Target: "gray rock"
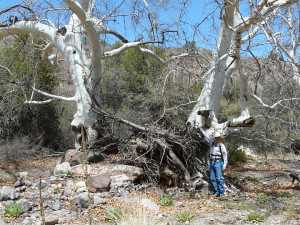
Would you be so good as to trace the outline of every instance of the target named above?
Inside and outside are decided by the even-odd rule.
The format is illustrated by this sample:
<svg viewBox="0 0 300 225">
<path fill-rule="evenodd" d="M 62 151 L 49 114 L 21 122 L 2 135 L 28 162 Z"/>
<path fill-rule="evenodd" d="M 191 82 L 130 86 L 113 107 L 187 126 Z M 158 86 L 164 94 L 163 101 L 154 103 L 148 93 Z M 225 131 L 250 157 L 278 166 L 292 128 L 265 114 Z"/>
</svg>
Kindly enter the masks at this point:
<svg viewBox="0 0 300 225">
<path fill-rule="evenodd" d="M 98 175 L 94 175 L 90 177 L 90 187 L 93 188 L 98 192 L 108 191 L 110 189 L 111 179 L 109 175 L 105 174 L 100 174 Z"/>
<path fill-rule="evenodd" d="M 14 188 L 10 186 L 3 186 L 1 190 L 1 195 L 4 196 L 9 196 L 14 192 Z"/>
<path fill-rule="evenodd" d="M 26 212 L 31 211 L 33 207 L 33 204 L 30 202 L 26 200 L 22 201 L 20 203 L 23 207 L 23 211 Z"/>
<path fill-rule="evenodd" d="M 74 166 L 79 164 L 78 155 L 78 151 L 74 149 L 71 149 L 67 150 L 63 157 L 62 156 L 61 163 L 66 162 L 67 162 L 71 165 L 69 166 Z"/>
<path fill-rule="evenodd" d="M 94 199 L 94 204 L 97 205 L 102 204 L 106 204 L 107 202 L 107 200 L 103 198 L 101 198 L 97 196 L 95 196 Z"/>
<path fill-rule="evenodd" d="M 61 206 L 60 201 L 55 201 L 50 207 L 51 209 L 56 211 L 60 210 Z"/>
<path fill-rule="evenodd" d="M 158 211 L 160 208 L 160 206 L 159 206 L 152 201 L 151 199 L 146 199 L 144 198 L 140 200 L 140 204 L 147 208 L 148 208 L 154 211 Z"/>
<path fill-rule="evenodd" d="M 68 180 L 65 184 L 65 187 L 68 188 L 73 188 L 74 186 L 74 182 L 72 180 Z"/>
<path fill-rule="evenodd" d="M 71 171 L 71 166 L 70 166 L 69 162 L 63 162 L 63 163 L 56 165 L 54 172 L 54 175 L 66 175 L 68 171 Z"/>
<path fill-rule="evenodd" d="M 280 210 L 285 209 L 285 205 L 284 204 L 279 202 L 280 203 L 273 203 L 272 205 L 274 209 L 279 209 Z"/>
<path fill-rule="evenodd" d="M 81 193 L 79 194 L 72 199 L 72 202 L 79 205 L 83 208 L 88 208 L 89 203 L 88 198 L 88 194 L 86 193 Z M 93 203 L 93 197 L 91 194 L 91 203 Z"/>
<path fill-rule="evenodd" d="M 81 193 L 85 191 L 86 189 L 86 185 L 85 181 L 80 181 L 74 184 L 76 185 L 74 187 L 77 193 Z"/>
<path fill-rule="evenodd" d="M 32 182 L 28 180 L 24 180 L 24 185 L 28 187 L 32 186 Z"/>
<path fill-rule="evenodd" d="M 174 206 L 184 206 L 184 203 L 179 201 L 174 201 Z"/>
<path fill-rule="evenodd" d="M 29 225 L 30 223 L 29 217 L 27 217 L 22 221 L 22 225 Z"/>
<path fill-rule="evenodd" d="M 131 182 L 132 184 L 132 179 L 125 174 L 122 174 L 113 176 L 109 177 L 111 178 L 111 186 L 118 187 L 124 187 L 128 186 Z"/>
<path fill-rule="evenodd" d="M 129 194 L 129 190 L 128 192 L 125 188 L 121 188 L 117 191 L 120 193 L 121 197 L 131 197 L 130 192 Z"/>
<path fill-rule="evenodd" d="M 69 188 L 65 189 L 63 194 L 67 197 L 69 197 L 73 196 L 74 192 L 70 189 Z"/>
<path fill-rule="evenodd" d="M 18 171 L 17 176 L 21 178 L 25 178 L 28 177 L 28 172 L 24 171 L 26 172 L 19 172 Z"/>
<path fill-rule="evenodd" d="M 13 187 L 9 186 L 3 186 L 1 190 L 0 196 L 1 194 L 1 198 L 3 201 L 6 200 L 10 199 L 12 200 L 16 200 L 20 198 L 20 193 L 15 191 Z"/>
<path fill-rule="evenodd" d="M 26 186 L 23 186 L 15 188 L 15 191 L 20 192 L 24 192 L 26 190 Z"/>
<path fill-rule="evenodd" d="M 43 189 L 47 187 L 47 183 L 46 183 L 42 181 L 41 184 L 41 189 Z M 39 188 L 40 184 L 40 182 L 39 181 L 38 183 L 34 185 L 38 188 Z"/>
<path fill-rule="evenodd" d="M 16 181 L 14 185 L 15 188 L 20 187 L 24 185 L 25 185 L 23 180 L 21 179 L 20 179 Z"/>
<path fill-rule="evenodd" d="M 113 198 L 120 202 L 128 203 L 135 202 L 139 202 L 139 199 L 138 198 L 126 197 L 115 197 Z"/>
<path fill-rule="evenodd" d="M 50 216 L 46 216 L 45 221 L 45 225 L 54 225 L 59 223 L 59 218 L 57 216 L 53 215 L 48 215 Z"/>
</svg>

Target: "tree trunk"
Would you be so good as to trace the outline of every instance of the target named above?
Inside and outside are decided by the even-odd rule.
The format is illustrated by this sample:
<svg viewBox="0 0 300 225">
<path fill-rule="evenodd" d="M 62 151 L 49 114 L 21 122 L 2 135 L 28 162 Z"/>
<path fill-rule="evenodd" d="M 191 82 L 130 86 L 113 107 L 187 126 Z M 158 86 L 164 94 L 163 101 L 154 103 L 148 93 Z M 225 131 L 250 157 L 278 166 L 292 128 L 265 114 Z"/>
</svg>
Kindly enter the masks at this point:
<svg viewBox="0 0 300 225">
<path fill-rule="evenodd" d="M 240 36 L 239 38 L 232 28 L 236 26 L 240 20 L 239 11 L 239 3 L 235 0 L 228 0 L 225 6 L 225 12 L 223 16 L 223 21 L 222 21 L 218 44 L 214 55 L 213 62 L 210 69 L 209 78 L 206 82 L 198 99 L 198 101 L 188 119 L 188 124 L 189 122 L 192 126 L 199 125 L 203 125 L 203 120 L 198 114 L 198 110 L 211 110 L 210 116 L 213 127 L 217 124 L 217 117 L 223 93 L 228 80 L 228 79 L 237 68 L 240 60 L 240 55 L 238 47 L 240 42 Z"/>
</svg>

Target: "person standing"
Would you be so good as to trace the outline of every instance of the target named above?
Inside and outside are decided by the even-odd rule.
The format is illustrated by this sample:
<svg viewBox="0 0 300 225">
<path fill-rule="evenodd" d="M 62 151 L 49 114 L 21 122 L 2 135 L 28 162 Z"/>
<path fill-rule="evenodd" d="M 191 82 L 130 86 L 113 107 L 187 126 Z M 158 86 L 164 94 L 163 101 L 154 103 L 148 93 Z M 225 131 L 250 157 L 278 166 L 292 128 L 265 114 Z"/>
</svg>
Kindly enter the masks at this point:
<svg viewBox="0 0 300 225">
<path fill-rule="evenodd" d="M 199 128 L 203 135 L 210 146 L 210 153 L 209 157 L 210 165 L 210 178 L 215 191 L 215 195 L 218 197 L 220 196 L 224 196 L 224 185 L 222 171 L 225 171 L 228 163 L 227 151 L 225 145 L 221 143 L 221 135 L 219 132 L 215 132 L 213 136 L 214 138 L 210 137 L 200 126 Z"/>
</svg>

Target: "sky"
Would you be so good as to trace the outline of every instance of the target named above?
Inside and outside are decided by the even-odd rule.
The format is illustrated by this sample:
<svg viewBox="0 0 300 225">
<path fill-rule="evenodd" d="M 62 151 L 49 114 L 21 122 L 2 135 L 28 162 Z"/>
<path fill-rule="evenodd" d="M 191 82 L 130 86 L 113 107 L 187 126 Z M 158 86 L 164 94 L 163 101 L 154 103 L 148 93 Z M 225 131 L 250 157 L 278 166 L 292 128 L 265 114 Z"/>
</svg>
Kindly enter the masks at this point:
<svg viewBox="0 0 300 225">
<path fill-rule="evenodd" d="M 205 48 L 214 51 L 216 47 L 218 38 L 218 31 L 221 22 L 219 18 L 220 13 L 219 9 L 216 9 L 216 4 L 211 0 L 193 0 L 187 5 L 187 9 L 183 15 L 183 22 L 180 28 L 182 40 L 177 38 L 179 37 L 171 33 L 169 33 L 173 35 L 166 36 L 169 46 L 174 47 L 182 47 L 185 43 L 186 40 L 191 41 L 195 40 L 198 48 Z M 110 28 L 116 30 L 121 34 L 131 41 L 135 40 L 138 36 L 141 30 L 137 30 L 136 34 L 131 26 L 130 20 L 124 19 L 129 17 L 119 17 L 114 21 L 109 21 L 107 25 Z M 172 21 L 172 19 L 176 20 L 179 16 L 179 10 L 175 11 L 170 9 L 169 5 L 167 5 L 168 10 L 162 10 L 158 11 L 161 19 L 159 22 L 162 24 L 166 21 Z M 17 4 L 21 4 L 23 0 L 0 0 L 0 11 L 7 8 Z M 0 15 L 0 20 L 1 18 L 4 22 L 7 18 L 7 14 L 5 15 Z M 254 50 L 260 55 L 264 54 L 265 50 Z M 199 25 L 197 31 L 196 36 L 194 36 L 194 29 L 196 25 Z M 114 42 L 118 40 L 110 37 L 110 44 L 114 43 Z M 169 29 L 174 30 L 178 28 L 174 26 Z M 176 3 L 181 1 L 174 0 L 170 0 Z M 147 35 L 144 31 L 143 36 Z M 148 18 L 145 18 L 145 21 L 148 21 Z M 211 12 L 215 12 L 212 15 Z M 141 29 L 142 26 L 138 27 Z M 129 8 L 129 4 L 127 7 Z"/>
</svg>

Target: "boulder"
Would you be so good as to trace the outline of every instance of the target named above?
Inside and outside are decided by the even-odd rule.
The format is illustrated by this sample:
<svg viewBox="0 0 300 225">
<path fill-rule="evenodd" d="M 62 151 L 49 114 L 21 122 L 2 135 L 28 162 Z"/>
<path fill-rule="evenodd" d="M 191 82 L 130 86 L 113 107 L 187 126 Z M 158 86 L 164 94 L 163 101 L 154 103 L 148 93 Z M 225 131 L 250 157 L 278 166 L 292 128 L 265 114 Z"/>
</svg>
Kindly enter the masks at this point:
<svg viewBox="0 0 300 225">
<path fill-rule="evenodd" d="M 54 175 L 58 175 L 63 174 L 63 175 L 67 174 L 68 171 L 71 171 L 71 167 L 69 162 L 64 162 L 60 164 L 57 164 L 54 171 Z"/>
<path fill-rule="evenodd" d="M 79 194 L 72 199 L 72 202 L 79 205 L 83 208 L 88 208 L 89 204 L 89 202 L 88 193 L 81 193 Z M 91 194 L 90 198 L 91 196 L 91 203 L 93 203 L 93 197 Z"/>
<path fill-rule="evenodd" d="M 159 211 L 160 208 L 161 207 L 156 204 L 150 199 L 149 199 L 144 198 L 140 200 L 140 204 L 145 207 L 151 210 L 155 211 Z"/>
<path fill-rule="evenodd" d="M 79 164 L 78 153 L 80 153 L 76 150 L 74 149 L 70 149 L 65 152 L 65 153 L 61 158 L 60 163 L 67 162 L 71 165 L 69 166 L 74 166 Z"/>
<path fill-rule="evenodd" d="M 87 165 L 86 164 L 88 173 L 92 175 L 105 174 L 109 175 L 110 176 L 114 176 L 124 174 L 126 174 L 130 181 L 134 181 L 139 178 L 143 173 L 143 169 L 135 166 L 124 165 L 116 164 L 89 164 L 91 165 Z M 78 175 L 84 175 L 84 165 L 80 165 L 73 166 L 71 172 Z"/>
<path fill-rule="evenodd" d="M 244 145 L 242 145 L 237 148 L 237 149 L 241 151 L 245 152 L 245 154 L 249 157 L 253 159 L 258 159 L 258 157 L 252 150 L 248 148 L 243 146 Z"/>
<path fill-rule="evenodd" d="M 59 218 L 57 216 L 53 215 L 48 215 L 50 216 L 46 216 L 45 221 L 45 225 L 54 225 L 59 223 Z"/>
<path fill-rule="evenodd" d="M 108 191 L 110 189 L 111 179 L 109 175 L 105 174 L 97 174 L 99 175 L 94 175 L 90 176 L 90 188 L 95 189 L 97 193 L 98 192 Z"/>
</svg>

